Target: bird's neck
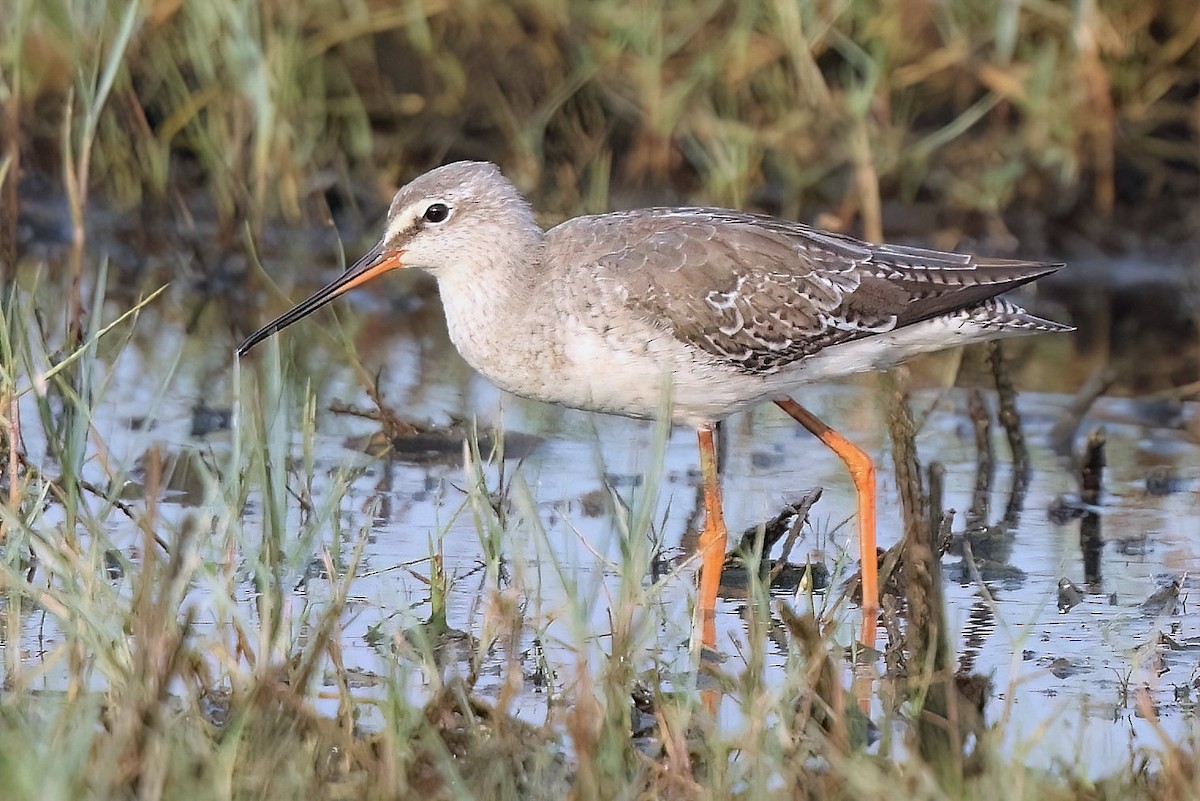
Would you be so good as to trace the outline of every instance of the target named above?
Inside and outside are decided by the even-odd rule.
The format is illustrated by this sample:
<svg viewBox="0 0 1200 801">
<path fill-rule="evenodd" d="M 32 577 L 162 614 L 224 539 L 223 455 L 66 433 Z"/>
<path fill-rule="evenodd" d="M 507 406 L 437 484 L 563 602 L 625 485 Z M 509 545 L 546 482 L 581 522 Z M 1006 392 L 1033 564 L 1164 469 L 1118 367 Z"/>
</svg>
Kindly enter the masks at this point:
<svg viewBox="0 0 1200 801">
<path fill-rule="evenodd" d="M 539 316 L 538 311 L 547 296 L 542 259 L 546 235 L 538 228 L 532 227 L 518 231 L 497 231 L 493 237 L 480 237 L 480 246 L 467 254 L 452 268 L 438 271 L 437 278 L 450 336 L 458 350 L 471 366 L 503 387 L 503 381 L 498 379 L 511 371 L 509 362 L 527 359 L 530 336 Z"/>
</svg>

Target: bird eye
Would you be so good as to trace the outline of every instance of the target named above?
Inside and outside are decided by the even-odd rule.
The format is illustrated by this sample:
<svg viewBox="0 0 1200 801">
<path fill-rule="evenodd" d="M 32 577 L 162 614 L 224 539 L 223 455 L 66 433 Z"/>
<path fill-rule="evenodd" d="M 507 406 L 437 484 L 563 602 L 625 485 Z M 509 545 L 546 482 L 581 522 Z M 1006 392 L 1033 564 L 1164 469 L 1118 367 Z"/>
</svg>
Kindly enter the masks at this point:
<svg viewBox="0 0 1200 801">
<path fill-rule="evenodd" d="M 423 216 L 424 220 L 431 223 L 440 223 L 446 220 L 450 214 L 450 210 L 448 206 L 442 203 L 432 203 L 426 210 Z"/>
</svg>

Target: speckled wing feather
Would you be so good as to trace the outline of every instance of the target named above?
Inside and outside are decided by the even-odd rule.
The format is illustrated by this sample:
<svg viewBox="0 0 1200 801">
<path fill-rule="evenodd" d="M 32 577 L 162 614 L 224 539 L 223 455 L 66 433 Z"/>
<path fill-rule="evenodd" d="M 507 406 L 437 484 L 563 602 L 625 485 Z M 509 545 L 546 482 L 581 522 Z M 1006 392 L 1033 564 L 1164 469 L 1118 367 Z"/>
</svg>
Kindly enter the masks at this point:
<svg viewBox="0 0 1200 801">
<path fill-rule="evenodd" d="M 648 209 L 574 219 L 551 234 L 570 238 L 573 249 L 583 255 L 606 297 L 681 340 L 743 370 L 768 374 L 829 346 L 888 331 L 980 303 L 1011 288 L 1058 269 L 1061 265 L 978 258 L 923 249 L 871 244 L 774 218 L 715 209 Z"/>
</svg>

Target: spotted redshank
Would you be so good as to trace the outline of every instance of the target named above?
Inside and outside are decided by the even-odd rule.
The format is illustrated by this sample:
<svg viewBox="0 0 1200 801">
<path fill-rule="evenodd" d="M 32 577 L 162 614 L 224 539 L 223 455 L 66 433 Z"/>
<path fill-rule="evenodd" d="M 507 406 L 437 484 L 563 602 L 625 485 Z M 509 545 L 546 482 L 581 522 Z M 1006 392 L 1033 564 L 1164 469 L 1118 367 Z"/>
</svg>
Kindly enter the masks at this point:
<svg viewBox="0 0 1200 801">
<path fill-rule="evenodd" d="M 574 408 L 637 418 L 655 418 L 669 401 L 673 419 L 698 431 L 706 520 L 699 542 L 701 561 L 696 621 L 701 643 L 715 648 L 714 610 L 727 537 L 722 511 L 714 436 L 716 422 L 770 400 L 832 448 L 847 465 L 857 493 L 864 623 L 861 640 L 873 645 L 878 588 L 875 536 L 875 471 L 870 457 L 789 397 L 803 384 L 856 372 L 886 368 L 914 354 L 1007 336 L 1071 329 L 1031 315 L 998 294 L 1060 269 L 1060 264 L 982 258 L 910 247 L 870 244 L 781 219 L 716 208 L 653 208 L 577 217 L 544 232 L 528 202 L 492 163 L 458 162 L 432 170 L 402 188 L 391 203 L 382 240 L 338 278 L 248 338 L 238 347 L 238 355 L 352 288 L 393 269 L 415 266 L 437 278 L 451 339 L 467 362 L 499 387 L 517 395 Z"/>
</svg>

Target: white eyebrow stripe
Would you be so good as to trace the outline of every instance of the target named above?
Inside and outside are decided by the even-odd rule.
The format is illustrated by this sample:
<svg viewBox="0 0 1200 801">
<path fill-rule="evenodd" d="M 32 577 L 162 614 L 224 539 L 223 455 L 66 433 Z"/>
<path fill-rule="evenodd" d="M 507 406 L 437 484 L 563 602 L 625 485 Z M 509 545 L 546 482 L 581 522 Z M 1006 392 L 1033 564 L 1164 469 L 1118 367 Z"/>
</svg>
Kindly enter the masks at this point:
<svg viewBox="0 0 1200 801">
<path fill-rule="evenodd" d="M 423 200 L 406 207 L 393 217 L 387 226 L 385 233 L 385 241 L 389 241 L 395 238 L 405 231 L 413 229 L 416 225 L 418 218 L 423 214 L 424 210 L 432 200 Z"/>
</svg>

